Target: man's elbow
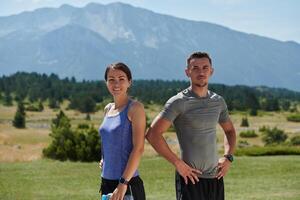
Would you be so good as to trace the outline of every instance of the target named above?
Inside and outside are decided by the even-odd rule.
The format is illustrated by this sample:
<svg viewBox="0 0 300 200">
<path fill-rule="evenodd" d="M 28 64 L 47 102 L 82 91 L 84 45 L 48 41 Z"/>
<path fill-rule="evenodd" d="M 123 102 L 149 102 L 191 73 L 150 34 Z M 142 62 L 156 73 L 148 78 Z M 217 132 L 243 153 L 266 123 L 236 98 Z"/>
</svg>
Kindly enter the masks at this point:
<svg viewBox="0 0 300 200">
<path fill-rule="evenodd" d="M 151 144 L 153 144 L 154 140 L 155 140 L 155 136 L 153 135 L 155 135 L 152 127 L 150 127 L 147 132 L 145 138 L 146 136 L 147 141 Z"/>
<path fill-rule="evenodd" d="M 145 138 L 146 138 L 148 142 L 150 142 L 152 133 L 151 132 L 152 130 L 150 126 L 148 130 L 147 130 Z"/>
</svg>

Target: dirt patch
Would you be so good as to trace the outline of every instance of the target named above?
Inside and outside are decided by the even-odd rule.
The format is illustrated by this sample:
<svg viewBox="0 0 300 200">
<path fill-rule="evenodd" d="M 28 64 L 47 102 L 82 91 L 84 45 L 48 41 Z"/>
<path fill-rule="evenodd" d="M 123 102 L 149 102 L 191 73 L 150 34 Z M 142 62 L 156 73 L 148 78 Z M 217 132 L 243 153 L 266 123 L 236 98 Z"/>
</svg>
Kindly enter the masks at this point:
<svg viewBox="0 0 300 200">
<path fill-rule="evenodd" d="M 20 162 L 36 160 L 41 158 L 42 156 L 42 151 L 47 145 L 47 143 L 40 143 L 38 144 L 1 144 L 0 147 L 0 162 Z"/>
</svg>

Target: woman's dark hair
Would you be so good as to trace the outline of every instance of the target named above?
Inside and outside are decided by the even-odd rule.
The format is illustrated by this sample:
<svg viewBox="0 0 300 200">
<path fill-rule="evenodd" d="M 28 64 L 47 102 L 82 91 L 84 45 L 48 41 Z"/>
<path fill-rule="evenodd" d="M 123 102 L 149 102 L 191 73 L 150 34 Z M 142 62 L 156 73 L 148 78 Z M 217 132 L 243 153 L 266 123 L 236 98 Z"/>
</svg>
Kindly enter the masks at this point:
<svg viewBox="0 0 300 200">
<path fill-rule="evenodd" d="M 123 71 L 126 75 L 128 80 L 131 81 L 132 77 L 131 72 L 128 66 L 125 64 L 121 62 L 116 62 L 118 63 L 113 63 L 107 66 L 105 73 L 105 76 L 104 77 L 106 82 L 107 80 L 108 73 L 110 69 L 114 69 Z"/>
</svg>

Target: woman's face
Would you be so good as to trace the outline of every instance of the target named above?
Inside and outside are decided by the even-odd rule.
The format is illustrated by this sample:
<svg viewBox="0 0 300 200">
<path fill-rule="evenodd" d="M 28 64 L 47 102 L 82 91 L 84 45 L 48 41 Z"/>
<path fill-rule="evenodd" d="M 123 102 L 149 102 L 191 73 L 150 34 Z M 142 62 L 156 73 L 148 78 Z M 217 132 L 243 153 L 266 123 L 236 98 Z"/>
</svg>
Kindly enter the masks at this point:
<svg viewBox="0 0 300 200">
<path fill-rule="evenodd" d="M 109 91 L 113 96 L 126 95 L 127 95 L 127 91 L 131 84 L 131 80 L 129 81 L 127 76 L 123 71 L 116 69 L 110 69 L 107 74 L 107 82 L 106 80 L 107 87 Z"/>
</svg>

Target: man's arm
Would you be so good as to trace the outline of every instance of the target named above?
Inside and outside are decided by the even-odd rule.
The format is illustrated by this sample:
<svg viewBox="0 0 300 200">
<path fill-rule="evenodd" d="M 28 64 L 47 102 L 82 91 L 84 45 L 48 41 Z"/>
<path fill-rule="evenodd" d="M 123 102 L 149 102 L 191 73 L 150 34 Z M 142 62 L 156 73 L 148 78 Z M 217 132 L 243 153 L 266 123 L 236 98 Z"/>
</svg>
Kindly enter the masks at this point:
<svg viewBox="0 0 300 200">
<path fill-rule="evenodd" d="M 198 174 L 202 174 L 199 170 L 192 168 L 189 166 L 183 161 L 170 149 L 163 136 L 163 133 L 171 126 L 171 122 L 166 119 L 162 118 L 159 116 L 154 119 L 154 120 L 147 132 L 146 137 L 146 138 L 156 151 L 161 155 L 167 160 L 174 165 L 179 174 L 184 178 L 186 184 L 188 183 L 188 179 L 190 179 L 193 184 L 197 181 L 199 181 L 198 176 Z"/>
<path fill-rule="evenodd" d="M 229 154 L 233 154 L 235 149 L 236 141 L 236 134 L 235 129 L 231 120 L 228 121 L 223 123 L 219 123 L 222 128 L 225 134 L 224 137 L 224 153 L 225 155 Z M 223 157 L 219 159 L 219 165 L 218 163 L 219 171 L 217 177 L 219 179 L 227 174 L 228 171 L 231 163 L 227 158 Z"/>
<path fill-rule="evenodd" d="M 236 132 L 232 122 L 229 119 L 229 121 L 224 123 L 220 123 L 220 125 L 222 128 L 225 134 L 224 137 L 224 154 L 233 154 L 235 149 L 236 143 Z"/>
</svg>

